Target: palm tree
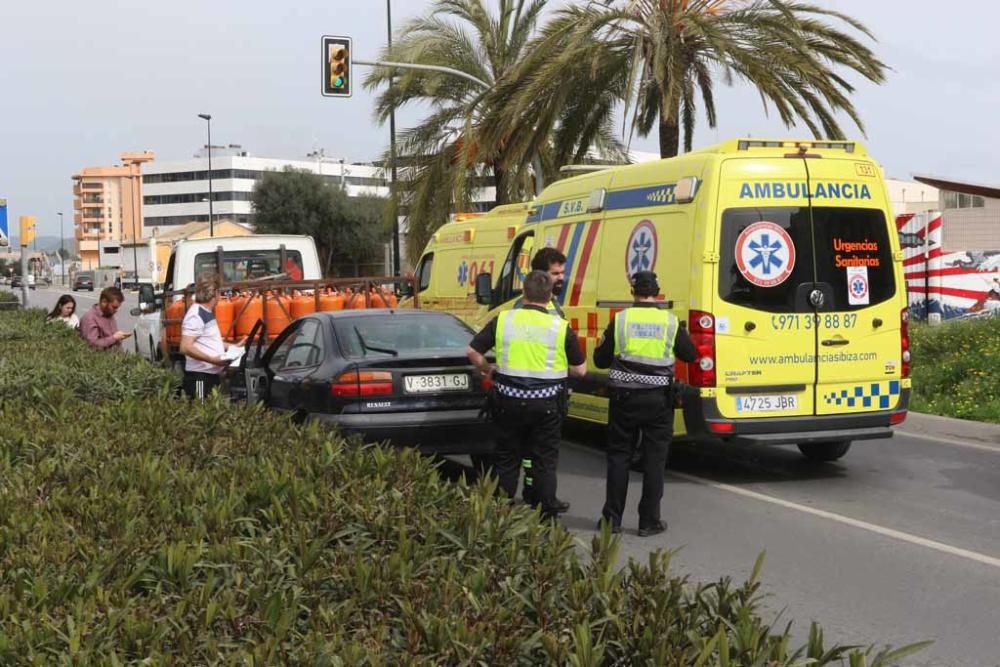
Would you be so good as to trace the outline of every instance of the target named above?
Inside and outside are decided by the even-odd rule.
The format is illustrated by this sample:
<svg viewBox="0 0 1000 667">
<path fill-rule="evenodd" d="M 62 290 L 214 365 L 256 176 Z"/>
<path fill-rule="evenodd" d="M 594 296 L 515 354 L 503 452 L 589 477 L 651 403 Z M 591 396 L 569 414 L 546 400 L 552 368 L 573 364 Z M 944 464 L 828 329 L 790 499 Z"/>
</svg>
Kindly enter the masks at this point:
<svg viewBox="0 0 1000 667">
<path fill-rule="evenodd" d="M 842 13 L 788 0 L 602 0 L 564 7 L 556 13 L 531 49 L 532 57 L 525 70 L 529 83 L 521 87 L 516 102 L 517 111 L 535 115 L 538 131 L 562 127 L 571 134 L 575 125 L 563 122 L 567 103 L 586 106 L 575 113 L 609 114 L 605 100 L 611 90 L 625 105 L 627 123 L 643 137 L 658 127 L 661 158 L 677 155 L 683 129 L 685 151 L 691 148 L 699 101 L 710 127 L 716 127 L 715 86 L 718 78 L 730 86 L 735 79 L 757 87 L 766 111 L 773 107 L 788 128 L 800 120 L 818 138 L 845 138 L 835 114 L 844 113 L 863 133 L 864 125 L 849 96 L 855 90 L 844 74 L 851 71 L 875 83 L 883 83 L 887 67 L 851 30 L 873 40 L 873 35 L 862 23 Z M 846 24 L 846 32 L 827 19 Z"/>
<path fill-rule="evenodd" d="M 531 164 L 535 156 L 540 156 L 547 169 L 553 170 L 562 162 L 552 148 L 551 132 L 518 131 L 533 126 L 529 118 L 512 116 L 515 111 L 509 101 L 511 93 L 523 80 L 520 70 L 547 0 L 436 0 L 426 14 L 404 24 L 391 48 L 383 51 L 380 60 L 450 67 L 486 83 L 486 87 L 448 73 L 401 69 L 377 68 L 364 80 L 367 89 L 383 89 L 377 100 L 376 117 L 384 123 L 391 111 L 412 103 L 421 103 L 431 110 L 419 124 L 400 133 L 397 156 L 401 177 L 397 192 L 407 212 L 408 226 L 407 244 L 409 257 L 419 253 L 430 236 L 454 210 L 469 207 L 477 191 L 494 184 L 497 204 L 529 198 L 533 192 Z M 593 135 L 613 148 L 610 124 L 602 120 L 600 129 L 583 129 L 571 139 Z"/>
</svg>

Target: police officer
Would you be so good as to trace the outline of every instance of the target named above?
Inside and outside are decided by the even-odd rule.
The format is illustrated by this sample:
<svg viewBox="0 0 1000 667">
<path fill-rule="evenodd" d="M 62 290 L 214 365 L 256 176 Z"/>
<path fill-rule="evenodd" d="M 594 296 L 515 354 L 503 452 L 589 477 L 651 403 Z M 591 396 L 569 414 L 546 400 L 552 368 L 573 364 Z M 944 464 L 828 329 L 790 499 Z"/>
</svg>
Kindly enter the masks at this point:
<svg viewBox="0 0 1000 667">
<path fill-rule="evenodd" d="M 484 375 L 493 376 L 494 397 L 493 414 L 497 431 L 494 468 L 501 489 L 510 499 L 515 497 L 522 464 L 525 469 L 525 486 L 531 488 L 532 506 L 540 506 L 543 517 L 554 518 L 559 514 L 556 502 L 556 471 L 562 420 L 565 413 L 565 384 L 568 376 L 582 377 L 586 371 L 586 362 L 575 333 L 561 317 L 547 312 L 546 307 L 551 300 L 552 280 L 545 271 L 530 271 L 523 283 L 524 304 L 522 308 L 502 312 L 474 337 L 467 351 L 468 358 Z M 496 369 L 483 357 L 491 348 L 496 350 Z"/>
<path fill-rule="evenodd" d="M 546 306 L 548 312 L 565 319 L 565 314 L 556 298 L 562 293 L 565 281 L 565 267 L 567 260 L 566 256 L 556 248 L 546 246 L 542 248 L 532 257 L 530 269 L 547 272 L 552 281 L 552 293 L 553 297 Z M 531 505 L 535 504 L 530 486 L 525 485 L 522 490 L 522 496 L 525 503 Z M 570 502 L 556 498 L 556 506 L 559 513 L 566 513 L 570 508 Z M 523 297 L 515 301 L 514 308 L 521 308 L 524 304 Z M 525 461 L 530 465 L 531 459 L 529 458 Z"/>
<path fill-rule="evenodd" d="M 667 450 L 671 439 L 674 413 L 672 388 L 675 356 L 687 362 L 695 361 L 696 349 L 685 329 L 680 328 L 678 320 L 670 311 L 659 308 L 656 299 L 660 289 L 656 274 L 650 271 L 639 271 L 632 278 L 634 305 L 617 313 L 609 324 L 594 353 L 594 363 L 599 368 L 609 368 L 610 405 L 608 430 L 606 499 L 601 520 L 609 523 L 613 532 L 620 532 L 628 487 L 631 450 L 640 432 L 645 453 L 642 496 L 639 505 L 639 536 L 649 536 L 664 532 L 667 526 L 660 518 Z"/>
</svg>

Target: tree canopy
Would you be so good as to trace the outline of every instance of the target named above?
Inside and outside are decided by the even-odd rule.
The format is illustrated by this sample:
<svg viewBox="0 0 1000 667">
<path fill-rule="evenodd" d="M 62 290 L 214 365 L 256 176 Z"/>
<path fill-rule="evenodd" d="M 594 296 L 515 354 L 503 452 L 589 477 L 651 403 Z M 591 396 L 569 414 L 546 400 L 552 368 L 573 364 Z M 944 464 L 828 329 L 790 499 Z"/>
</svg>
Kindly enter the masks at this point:
<svg viewBox="0 0 1000 667">
<path fill-rule="evenodd" d="M 284 171 L 266 172 L 254 188 L 252 199 L 255 229 L 260 233 L 301 234 L 311 236 L 315 241 L 324 275 L 342 274 L 348 272 L 358 275 L 362 264 L 382 260 L 384 244 L 390 236 L 390 227 L 387 223 L 385 199 L 371 196 L 349 197 L 339 185 L 328 182 L 321 176 L 314 173 L 286 167 Z"/>
</svg>

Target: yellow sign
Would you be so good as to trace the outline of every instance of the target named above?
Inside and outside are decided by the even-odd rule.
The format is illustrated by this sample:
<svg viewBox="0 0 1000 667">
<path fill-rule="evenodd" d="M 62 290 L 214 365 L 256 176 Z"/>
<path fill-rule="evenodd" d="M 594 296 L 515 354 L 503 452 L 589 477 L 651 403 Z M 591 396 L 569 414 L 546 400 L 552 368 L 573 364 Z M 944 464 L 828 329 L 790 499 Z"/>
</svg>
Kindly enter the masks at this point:
<svg viewBox="0 0 1000 667">
<path fill-rule="evenodd" d="M 32 215 L 19 216 L 20 230 L 20 244 L 22 248 L 26 247 L 36 238 L 36 217 Z"/>
</svg>

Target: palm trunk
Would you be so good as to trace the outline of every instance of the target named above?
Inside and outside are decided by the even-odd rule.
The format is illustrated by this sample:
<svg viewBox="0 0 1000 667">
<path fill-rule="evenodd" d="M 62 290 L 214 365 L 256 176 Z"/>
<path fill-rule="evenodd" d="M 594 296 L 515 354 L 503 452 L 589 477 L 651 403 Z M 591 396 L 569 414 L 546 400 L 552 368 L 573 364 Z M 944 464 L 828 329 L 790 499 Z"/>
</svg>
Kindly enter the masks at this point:
<svg viewBox="0 0 1000 667">
<path fill-rule="evenodd" d="M 659 145 L 661 158 L 668 158 L 677 156 L 679 153 L 680 131 L 679 122 L 679 104 L 673 109 L 667 110 L 665 101 L 661 99 L 658 130 L 659 136 Z"/>
<path fill-rule="evenodd" d="M 496 204 L 500 205 L 508 203 L 507 192 L 508 190 L 506 180 L 508 175 L 506 171 L 501 165 L 499 161 L 492 162 L 492 168 L 494 176 L 495 190 L 496 191 L 495 198 Z"/>
</svg>

